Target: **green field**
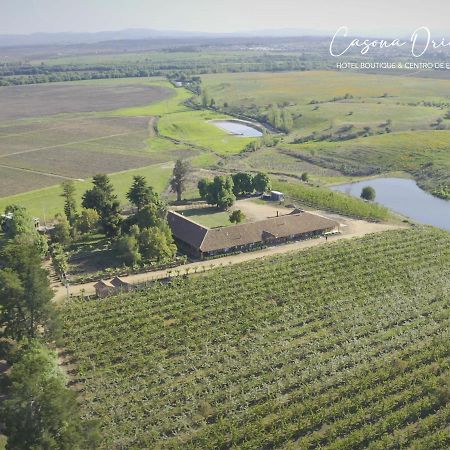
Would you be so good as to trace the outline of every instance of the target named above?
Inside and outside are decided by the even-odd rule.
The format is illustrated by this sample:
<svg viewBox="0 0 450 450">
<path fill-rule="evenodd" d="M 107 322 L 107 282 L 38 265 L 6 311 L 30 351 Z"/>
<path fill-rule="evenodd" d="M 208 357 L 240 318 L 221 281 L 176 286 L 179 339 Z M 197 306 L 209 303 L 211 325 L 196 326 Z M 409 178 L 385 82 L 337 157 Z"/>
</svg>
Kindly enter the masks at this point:
<svg viewBox="0 0 450 450">
<path fill-rule="evenodd" d="M 80 300 L 67 303 L 63 309 L 67 353 L 77 368 L 71 374 L 79 388 L 84 417 L 98 419 L 102 425 L 103 441 L 101 448 L 228 449 L 322 448 L 345 449 L 370 448 L 383 450 L 396 448 L 435 449 L 448 448 L 450 349 L 448 294 L 450 290 L 450 234 L 432 229 L 417 228 L 382 233 L 351 241 L 341 241 L 302 252 L 251 262 L 201 275 L 113 298 L 92 301 Z"/>
<path fill-rule="evenodd" d="M 381 172 L 403 170 L 413 175 L 422 187 L 436 194 L 446 196 L 445 191 L 450 197 L 450 120 L 446 118 L 450 107 L 450 81 L 409 77 L 312 71 L 308 72 L 241 74 L 211 74 L 202 77 L 204 84 L 218 105 L 228 101 L 228 110 L 255 115 L 265 115 L 273 104 L 288 110 L 293 118 L 293 128 L 279 146 L 285 155 L 269 150 L 275 156 L 268 159 L 269 165 L 281 167 L 277 160 L 286 159 L 286 155 L 306 156 L 302 161 L 327 169 L 335 170 L 347 175 L 369 175 Z M 249 165 L 258 165 L 258 154 L 249 154 Z M 281 168 L 281 172 L 292 174 L 292 170 Z M 313 168 L 309 171 L 320 175 L 320 170 Z M 261 157 L 268 160 L 267 153 Z M 244 158 L 240 163 L 246 163 Z"/>
<path fill-rule="evenodd" d="M 355 96 L 354 100 L 370 99 L 375 104 L 380 101 L 400 102 L 402 104 L 422 100 L 449 102 L 448 98 L 450 94 L 450 81 L 412 77 L 359 74 L 345 72 L 323 71 L 307 71 L 303 72 L 265 73 L 209 74 L 202 76 L 202 80 L 211 95 L 217 101 L 222 102 L 226 101 L 233 105 L 256 106 L 263 106 L 275 103 L 299 104 L 308 105 L 312 100 L 325 101 L 348 94 Z M 387 93 L 388 98 L 380 98 Z"/>
<path fill-rule="evenodd" d="M 321 165 L 349 174 L 385 172 L 400 170 L 407 172 L 414 176 L 421 187 L 430 191 L 438 191 L 440 186 L 450 186 L 450 131 L 418 131 L 388 134 L 356 139 L 350 141 L 337 143 L 323 142 L 314 142 L 295 146 L 291 145 L 283 147 L 292 155 L 302 156 Z"/>
<path fill-rule="evenodd" d="M 254 138 L 248 138 L 232 135 L 219 128 L 210 122 L 211 120 L 226 119 L 226 115 L 216 113 L 212 111 L 188 111 L 186 112 L 169 114 L 162 117 L 158 123 L 158 127 L 161 134 L 181 141 L 201 147 L 206 151 L 211 151 L 216 154 L 224 156 L 241 152 L 248 143 L 255 140 Z"/>
</svg>

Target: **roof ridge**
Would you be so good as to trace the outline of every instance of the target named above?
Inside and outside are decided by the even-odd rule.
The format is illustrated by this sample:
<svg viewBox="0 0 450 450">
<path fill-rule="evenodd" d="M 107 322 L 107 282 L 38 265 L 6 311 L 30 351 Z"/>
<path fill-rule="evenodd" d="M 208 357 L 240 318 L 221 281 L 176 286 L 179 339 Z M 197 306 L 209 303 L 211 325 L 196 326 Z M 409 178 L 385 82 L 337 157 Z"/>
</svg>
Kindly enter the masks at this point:
<svg viewBox="0 0 450 450">
<path fill-rule="evenodd" d="M 169 210 L 168 212 L 176 215 L 184 219 L 185 220 L 190 222 L 194 224 L 200 228 L 207 230 L 209 230 L 211 229 L 187 217 L 182 214 L 178 213 L 178 212 L 173 210 Z"/>
</svg>

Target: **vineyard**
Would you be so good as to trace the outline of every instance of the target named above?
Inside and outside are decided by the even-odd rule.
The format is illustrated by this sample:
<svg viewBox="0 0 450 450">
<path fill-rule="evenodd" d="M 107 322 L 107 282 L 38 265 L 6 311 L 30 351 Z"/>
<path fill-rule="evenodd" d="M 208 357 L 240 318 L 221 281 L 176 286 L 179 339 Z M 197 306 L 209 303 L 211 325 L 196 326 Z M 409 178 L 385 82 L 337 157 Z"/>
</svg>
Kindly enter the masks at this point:
<svg viewBox="0 0 450 450">
<path fill-rule="evenodd" d="M 71 374 L 81 393 L 83 411 L 86 418 L 97 418 L 102 424 L 104 449 L 146 448 L 219 449 L 308 449 L 312 448 L 351 449 L 367 448 L 384 450 L 393 448 L 444 449 L 450 446 L 449 422 L 450 418 L 450 234 L 432 228 L 419 228 L 391 231 L 354 240 L 337 242 L 305 251 L 227 267 L 121 296 L 95 301 L 78 300 L 68 303 L 63 310 L 67 354 L 77 368 Z"/>
</svg>

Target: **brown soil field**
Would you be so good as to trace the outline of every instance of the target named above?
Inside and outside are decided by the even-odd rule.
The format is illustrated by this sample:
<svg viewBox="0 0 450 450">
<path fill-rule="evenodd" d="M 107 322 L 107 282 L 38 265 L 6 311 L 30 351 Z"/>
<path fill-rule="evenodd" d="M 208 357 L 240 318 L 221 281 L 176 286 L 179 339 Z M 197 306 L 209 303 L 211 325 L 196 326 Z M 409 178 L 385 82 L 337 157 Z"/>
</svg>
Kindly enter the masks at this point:
<svg viewBox="0 0 450 450">
<path fill-rule="evenodd" d="M 105 111 L 134 106 L 142 106 L 165 99 L 172 95 L 172 91 L 162 87 L 128 83 L 111 85 L 105 84 L 101 85 L 57 83 L 52 83 L 45 85 L 32 85 L 0 87 L 0 103 L 2 107 L 0 111 L 0 122 L 19 119 L 60 114 L 65 113 L 92 112 Z"/>
<path fill-rule="evenodd" d="M 76 146 L 71 148 L 61 147 L 20 154 L 0 159 L 0 163 L 13 167 L 30 169 L 46 173 L 84 179 L 98 173 L 111 173 L 151 165 L 157 162 L 162 162 L 161 158 L 149 156 L 132 156 L 113 154 L 86 150 L 81 146 Z"/>
<path fill-rule="evenodd" d="M 0 166 L 0 197 L 5 197 L 28 191 L 51 186 L 60 183 L 64 180 L 52 176 L 30 172 L 25 172 L 21 170 L 7 168 Z"/>
<path fill-rule="evenodd" d="M 3 135 L 0 129 L 0 157 L 9 156 L 48 149 L 52 147 L 57 147 L 78 144 L 89 145 L 97 140 L 103 147 L 107 145 L 106 140 L 111 140 L 117 137 L 124 137 L 126 142 L 132 141 L 133 146 L 139 151 L 146 147 L 145 142 L 148 136 L 149 117 L 95 117 L 91 118 L 77 118 L 54 120 L 44 120 L 21 126 L 21 131 L 12 131 L 6 132 L 3 128 Z"/>
</svg>

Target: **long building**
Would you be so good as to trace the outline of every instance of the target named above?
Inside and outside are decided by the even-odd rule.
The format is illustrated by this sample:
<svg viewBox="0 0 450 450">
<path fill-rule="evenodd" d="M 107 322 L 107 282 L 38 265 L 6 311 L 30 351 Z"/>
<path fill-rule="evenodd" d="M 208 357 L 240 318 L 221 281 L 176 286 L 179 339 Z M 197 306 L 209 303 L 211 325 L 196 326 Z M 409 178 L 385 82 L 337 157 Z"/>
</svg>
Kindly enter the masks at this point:
<svg viewBox="0 0 450 450">
<path fill-rule="evenodd" d="M 220 254 L 251 250 L 263 246 L 274 245 L 285 242 L 307 239 L 324 234 L 338 229 L 339 224 L 332 220 L 313 214 L 296 210 L 292 213 L 259 221 L 225 227 L 213 228 L 207 228 L 176 212 L 168 211 L 168 222 L 175 240 L 179 248 L 190 256 L 201 259 Z"/>
</svg>

